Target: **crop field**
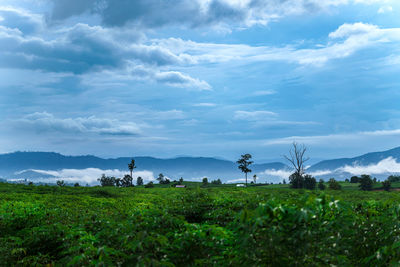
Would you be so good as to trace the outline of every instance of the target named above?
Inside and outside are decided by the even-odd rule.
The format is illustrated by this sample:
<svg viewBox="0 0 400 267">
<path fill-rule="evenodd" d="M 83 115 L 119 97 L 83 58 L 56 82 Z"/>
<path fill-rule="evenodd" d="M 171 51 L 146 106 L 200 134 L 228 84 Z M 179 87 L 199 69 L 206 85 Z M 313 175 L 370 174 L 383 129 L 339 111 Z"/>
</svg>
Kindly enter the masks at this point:
<svg viewBox="0 0 400 267">
<path fill-rule="evenodd" d="M 354 185 L 337 190 L 302 190 L 288 189 L 286 185 L 260 186 L 241 188 L 226 186 L 203 188 L 193 183 L 187 188 L 160 188 L 69 187 L 22 185 L 0 183 L 0 266 L 33 266 L 37 265 L 58 266 L 273 266 L 400 266 L 400 192 L 358 191 Z"/>
</svg>

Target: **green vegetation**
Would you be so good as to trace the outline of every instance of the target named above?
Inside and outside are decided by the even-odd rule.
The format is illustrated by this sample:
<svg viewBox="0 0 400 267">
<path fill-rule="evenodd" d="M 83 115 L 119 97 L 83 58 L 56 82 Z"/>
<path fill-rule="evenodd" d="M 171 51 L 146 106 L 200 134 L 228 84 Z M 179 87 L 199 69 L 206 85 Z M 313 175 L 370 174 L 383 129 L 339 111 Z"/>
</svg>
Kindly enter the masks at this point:
<svg viewBox="0 0 400 267">
<path fill-rule="evenodd" d="M 247 186 L 247 176 L 249 172 L 253 172 L 252 171 L 249 167 L 252 163 L 253 165 L 253 161 L 249 160 L 253 157 L 252 156 L 251 154 L 243 154 L 245 155 L 241 155 L 241 157 L 236 163 L 238 164 L 238 168 L 244 173 L 245 173 L 245 183 Z"/>
<path fill-rule="evenodd" d="M 245 188 L 237 188 L 233 185 L 220 185 L 209 183 L 203 188 L 200 183 L 180 181 L 188 188 L 163 188 L 164 184 L 156 184 L 154 188 L 134 187 L 88 187 L 15 185 L 0 182 L 0 265 L 9 266 L 17 265 L 28 266 L 35 265 L 78 266 L 136 266 L 189 266 L 193 265 L 232 266 L 292 266 L 326 265 L 349 266 L 394 266 L 400 264 L 400 195 L 396 192 L 374 191 L 360 191 L 357 185 L 339 190 L 294 190 L 285 185 L 252 186 Z M 346 182 L 335 182 L 344 185 L 354 185 Z"/>
<path fill-rule="evenodd" d="M 333 178 L 332 178 L 328 181 L 329 189 L 334 190 L 341 190 L 341 188 L 342 188 L 340 183 Z"/>
</svg>

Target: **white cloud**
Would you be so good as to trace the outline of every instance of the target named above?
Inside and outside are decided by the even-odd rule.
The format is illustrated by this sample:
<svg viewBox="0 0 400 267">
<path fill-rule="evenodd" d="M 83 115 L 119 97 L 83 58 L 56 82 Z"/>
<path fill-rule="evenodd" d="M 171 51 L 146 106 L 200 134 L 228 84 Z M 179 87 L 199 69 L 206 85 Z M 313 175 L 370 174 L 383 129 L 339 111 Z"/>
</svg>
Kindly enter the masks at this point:
<svg viewBox="0 0 400 267">
<path fill-rule="evenodd" d="M 189 75 L 175 71 L 162 71 L 142 65 L 130 63 L 126 69 L 120 70 L 105 70 L 95 73 L 88 73 L 81 76 L 83 84 L 91 86 L 101 87 L 120 86 L 120 84 L 128 84 L 134 80 L 155 82 L 174 87 L 185 88 L 191 90 L 212 90 L 212 87 L 206 81 L 190 77 Z"/>
<path fill-rule="evenodd" d="M 260 111 L 244 111 L 238 110 L 240 111 L 235 111 L 234 115 L 234 119 L 239 120 L 245 120 L 254 121 L 270 119 L 271 117 L 275 118 L 278 114 L 274 112 L 262 110 Z"/>
<path fill-rule="evenodd" d="M 288 177 L 294 172 L 290 170 L 282 170 L 284 169 L 278 170 L 272 169 L 268 169 L 263 172 L 259 174 L 266 175 L 276 177 L 278 177 L 282 179 L 288 179 Z"/>
<path fill-rule="evenodd" d="M 262 46 L 252 46 L 241 44 L 226 44 L 198 43 L 175 38 L 156 40 L 153 41 L 161 46 L 165 47 L 177 54 L 182 53 L 191 55 L 193 62 L 202 63 L 211 63 L 235 61 L 244 62 L 283 61 L 295 63 L 303 65 L 314 65 L 319 66 L 324 64 L 330 60 L 348 57 L 360 50 L 375 45 L 389 43 L 396 43 L 400 42 L 400 28 L 390 28 L 382 29 L 375 25 L 360 23 L 344 24 L 334 31 L 329 34 L 329 41 L 321 47 L 303 49 L 295 46 L 276 47 Z"/>
<path fill-rule="evenodd" d="M 393 10 L 392 6 L 383 6 L 379 8 L 377 12 L 379 13 L 377 14 L 380 14 L 389 13 L 393 11 Z"/>
<path fill-rule="evenodd" d="M 352 174 L 355 175 L 367 174 L 372 175 L 399 173 L 400 173 L 400 163 L 395 159 L 391 157 L 387 158 L 382 160 L 376 164 L 373 164 L 364 166 L 355 164 L 356 165 L 351 166 L 347 165 L 336 170 L 337 171 L 347 172 Z"/>
<path fill-rule="evenodd" d="M 333 143 L 341 141 L 345 141 L 358 140 L 361 138 L 375 137 L 390 136 L 396 136 L 400 135 L 400 129 L 396 129 L 392 130 L 384 130 L 370 131 L 350 133 L 338 134 L 323 135 L 317 136 L 293 136 L 289 137 L 266 140 L 263 145 L 285 145 L 292 144 L 294 140 L 301 143 L 310 144 L 326 144 Z"/>
<path fill-rule="evenodd" d="M 239 178 L 241 179 L 235 179 L 229 180 L 225 183 L 244 183 L 245 181 L 245 179 L 243 178 Z"/>
<path fill-rule="evenodd" d="M 330 170 L 316 170 L 318 171 L 311 172 L 307 173 L 309 172 L 306 173 L 316 177 L 321 176 L 323 176 L 328 175 L 334 173 Z"/>
<path fill-rule="evenodd" d="M 211 90 L 211 86 L 206 82 L 189 76 L 176 71 L 170 71 L 166 72 L 161 72 L 155 73 L 154 77 L 156 81 L 164 83 L 171 86 L 180 87 L 184 87 L 195 88 L 201 90 Z"/>
<path fill-rule="evenodd" d="M 276 94 L 276 91 L 274 90 L 263 90 L 259 91 L 256 91 L 252 94 L 255 96 L 263 96 Z"/>
<path fill-rule="evenodd" d="M 217 105 L 214 103 L 197 103 L 192 105 L 195 107 L 214 107 Z"/>
<path fill-rule="evenodd" d="M 95 168 L 87 168 L 85 169 L 64 169 L 55 171 L 51 170 L 38 170 L 34 169 L 30 170 L 24 170 L 17 173 L 16 174 L 22 173 L 26 171 L 32 171 L 40 174 L 47 175 L 51 175 L 55 178 L 47 178 L 35 179 L 35 181 L 42 182 L 54 183 L 58 180 L 63 180 L 68 183 L 76 183 L 74 182 L 87 183 L 92 185 L 100 183 L 96 180 L 103 174 L 107 176 L 112 176 L 121 178 L 128 173 L 117 169 L 109 170 L 111 169 L 106 170 Z M 136 182 L 135 177 L 142 177 L 144 180 L 146 182 L 155 180 L 153 172 L 145 170 L 141 171 L 136 171 L 131 174 L 134 178 L 134 182 Z"/>
<path fill-rule="evenodd" d="M 341 25 L 338 29 L 333 32 L 329 33 L 329 37 L 333 39 L 340 38 L 345 38 L 356 35 L 361 35 L 370 34 L 368 33 L 374 32 L 378 30 L 378 27 L 375 25 L 361 23 L 347 24 L 348 23 Z"/>
<path fill-rule="evenodd" d="M 67 118 L 57 118 L 52 114 L 45 112 L 35 112 L 24 117 L 24 118 L 13 121 L 14 127 L 23 128 L 29 128 L 39 132 L 51 132 L 74 133 L 93 133 L 111 135 L 137 135 L 141 134 L 141 128 L 138 124 L 131 122 L 123 122 L 113 119 L 98 118 L 94 116 L 87 117 Z"/>
<path fill-rule="evenodd" d="M 261 127 L 275 125 L 314 125 L 318 124 L 318 123 L 311 121 L 290 121 L 282 120 L 278 119 L 278 114 L 274 112 L 262 110 L 258 111 L 235 111 L 233 118 L 236 120 L 241 120 L 249 122 L 255 127 Z"/>
</svg>

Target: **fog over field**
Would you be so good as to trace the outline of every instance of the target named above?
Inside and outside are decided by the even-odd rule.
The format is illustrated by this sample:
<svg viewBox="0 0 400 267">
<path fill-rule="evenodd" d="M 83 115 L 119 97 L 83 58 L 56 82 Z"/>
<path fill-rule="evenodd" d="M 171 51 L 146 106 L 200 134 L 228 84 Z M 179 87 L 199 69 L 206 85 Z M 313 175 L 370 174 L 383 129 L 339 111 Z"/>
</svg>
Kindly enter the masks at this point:
<svg viewBox="0 0 400 267">
<path fill-rule="evenodd" d="M 16 182 L 26 179 L 30 181 L 45 183 L 54 183 L 58 180 L 64 180 L 69 183 L 77 182 L 92 185 L 98 184 L 97 180 L 103 174 L 108 176 L 121 177 L 129 173 L 128 164 L 131 158 L 122 158 L 106 159 L 90 156 L 64 156 L 56 153 L 36 152 L 20 152 L 0 155 L 0 178 Z M 182 177 L 187 181 L 200 181 L 205 177 L 212 179 L 220 179 L 225 183 L 239 183 L 245 180 L 236 163 L 231 161 L 212 158 L 202 158 L 184 157 L 172 159 L 161 159 L 146 157 L 136 157 L 137 167 L 132 175 L 135 179 L 140 176 L 146 182 L 153 181 L 162 172 L 169 180 L 178 180 Z M 334 177 L 339 180 L 348 179 L 352 176 L 358 176 L 365 173 L 383 180 L 390 175 L 400 174 L 400 147 L 386 151 L 370 153 L 353 158 L 346 158 L 321 161 L 306 167 L 305 172 L 315 177 L 326 179 Z M 258 183 L 278 183 L 287 180 L 294 171 L 283 158 L 281 162 L 276 162 L 260 164 L 256 163 L 250 166 L 251 171 L 250 178 L 256 174 Z"/>
</svg>

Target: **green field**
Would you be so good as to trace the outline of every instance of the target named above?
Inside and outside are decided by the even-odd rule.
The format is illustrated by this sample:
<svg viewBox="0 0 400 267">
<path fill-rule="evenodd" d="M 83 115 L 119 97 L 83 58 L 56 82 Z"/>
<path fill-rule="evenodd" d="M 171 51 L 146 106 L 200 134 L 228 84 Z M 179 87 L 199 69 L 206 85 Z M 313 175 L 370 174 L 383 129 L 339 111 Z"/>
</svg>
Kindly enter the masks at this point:
<svg viewBox="0 0 400 267">
<path fill-rule="evenodd" d="M 195 182 L 187 183 L 188 188 L 162 188 L 157 185 L 153 188 L 75 187 L 34 186 L 0 183 L 0 265 L 9 266 L 17 265 L 22 266 L 42 265 L 69 266 L 253 266 L 396 266 L 400 265 L 400 193 L 380 191 L 363 192 L 358 190 L 357 184 L 342 183 L 342 190 L 309 191 L 289 189 L 287 185 L 273 185 L 236 188 L 233 184 L 202 188 Z"/>
</svg>

